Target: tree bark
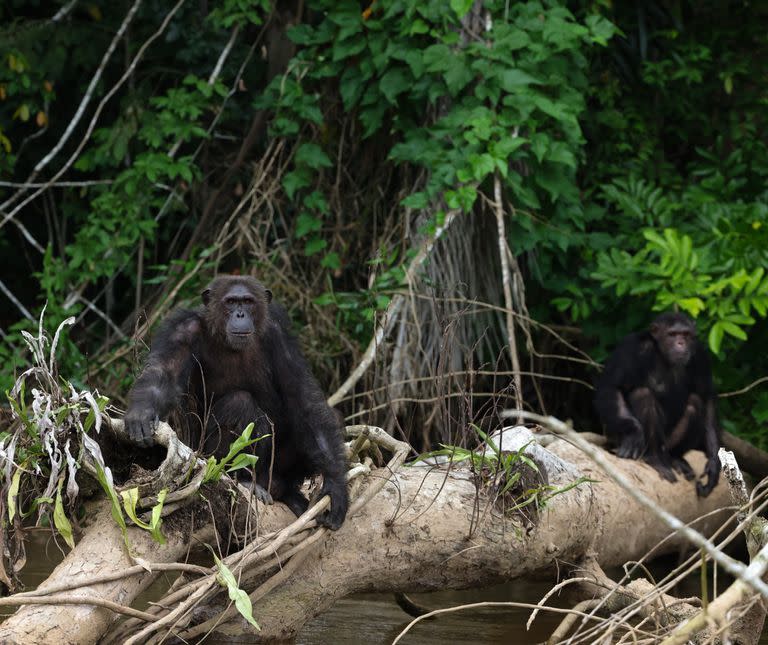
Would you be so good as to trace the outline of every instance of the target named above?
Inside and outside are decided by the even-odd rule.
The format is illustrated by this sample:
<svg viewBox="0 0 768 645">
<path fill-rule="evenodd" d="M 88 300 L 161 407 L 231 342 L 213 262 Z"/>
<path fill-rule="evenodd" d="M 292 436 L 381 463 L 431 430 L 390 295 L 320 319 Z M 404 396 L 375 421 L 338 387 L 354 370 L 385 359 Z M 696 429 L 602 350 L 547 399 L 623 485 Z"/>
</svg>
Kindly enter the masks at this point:
<svg viewBox="0 0 768 645">
<path fill-rule="evenodd" d="M 669 529 L 600 471 L 576 448 L 557 440 L 546 449 L 532 444 L 527 453 L 547 473 L 550 486 L 566 487 L 582 476 L 594 479 L 551 498 L 536 514 L 502 514 L 484 491 L 477 495 L 474 474 L 454 468 L 451 472 L 423 467 L 405 467 L 395 474 L 380 493 L 319 546 L 285 582 L 254 598 L 254 616 L 261 626 L 258 636 L 264 640 L 294 636 L 307 621 L 350 592 L 417 591 L 471 588 L 528 575 L 552 575 L 560 562 L 574 563 L 593 550 L 602 567 L 640 558 L 653 549 L 655 556 L 685 548 L 683 539 L 669 535 Z M 110 627 L 109 611 L 81 606 L 24 607 L 0 627 L 0 642 L 47 642 L 55 628 L 56 643 L 93 643 Z M 719 484 L 707 499 L 697 498 L 693 482 L 666 483 L 649 465 L 608 456 L 615 468 L 636 481 L 636 486 L 686 523 L 729 504 L 727 485 Z M 91 530 L 45 584 L 49 586 L 74 576 L 121 569 L 131 564 L 118 531 L 104 510 Z M 164 548 L 150 542 L 147 533 L 131 530 L 131 542 L 135 551 L 154 561 L 178 559 L 187 548 L 190 532 L 174 531 Z M 87 590 L 129 604 L 152 577 L 148 574 Z M 285 527 L 293 517 L 277 504 L 259 515 L 260 532 Z M 722 524 L 725 514 L 713 514 L 697 522 L 695 527 L 707 535 Z M 239 618 L 218 628 L 221 634 L 241 634 L 250 630 Z M 700 452 L 689 455 L 692 468 L 701 473 L 704 461 Z M 383 468 L 370 478 L 389 477 Z"/>
</svg>

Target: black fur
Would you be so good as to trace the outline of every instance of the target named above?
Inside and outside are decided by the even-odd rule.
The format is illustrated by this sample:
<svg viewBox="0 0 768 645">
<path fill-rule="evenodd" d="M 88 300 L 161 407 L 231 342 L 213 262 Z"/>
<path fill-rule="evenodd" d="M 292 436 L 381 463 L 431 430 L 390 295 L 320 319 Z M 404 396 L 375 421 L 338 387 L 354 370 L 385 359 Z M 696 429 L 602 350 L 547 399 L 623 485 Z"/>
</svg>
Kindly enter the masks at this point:
<svg viewBox="0 0 768 645">
<path fill-rule="evenodd" d="M 689 450 L 700 449 L 706 453 L 708 460 L 705 468 L 706 482 L 697 481 L 697 494 L 707 496 L 717 483 L 721 467 L 718 452 L 722 440 L 716 409 L 716 394 L 713 383 L 708 348 L 696 338 L 694 321 L 682 314 L 666 313 L 656 318 L 648 331 L 630 334 L 622 340 L 608 360 L 597 385 L 595 407 L 619 456 L 648 461 L 666 480 L 675 481 L 674 469 L 690 480 L 696 475 L 682 455 Z"/>
<path fill-rule="evenodd" d="M 252 277 L 226 276 L 214 280 L 203 295 L 204 306 L 196 310 L 177 310 L 164 321 L 154 337 L 144 370 L 132 389 L 125 419 L 128 434 L 139 445 L 153 445 L 157 419 L 166 419 L 176 410 L 186 426 L 186 438 L 193 447 L 202 447 L 204 454 L 225 455 L 231 442 L 251 422 L 255 423 L 253 436 L 273 435 L 254 444 L 258 455 L 257 482 L 277 500 L 283 501 L 299 516 L 309 504 L 299 490 L 306 476 L 323 474 L 322 494 L 331 495 L 331 510 L 318 520 L 334 530 L 344 522 L 348 504 L 340 419 L 329 406 L 296 341 L 289 331 L 290 324 L 283 307 L 271 301 L 271 293 Z"/>
</svg>

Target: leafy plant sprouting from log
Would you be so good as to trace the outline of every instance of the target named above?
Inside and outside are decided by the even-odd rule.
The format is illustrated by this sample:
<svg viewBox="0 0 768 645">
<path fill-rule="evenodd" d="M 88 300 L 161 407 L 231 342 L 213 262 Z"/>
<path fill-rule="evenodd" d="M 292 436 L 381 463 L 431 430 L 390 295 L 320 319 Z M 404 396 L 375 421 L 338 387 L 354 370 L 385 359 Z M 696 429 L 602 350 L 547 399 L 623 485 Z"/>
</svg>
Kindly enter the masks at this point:
<svg viewBox="0 0 768 645">
<path fill-rule="evenodd" d="M 566 486 L 556 487 L 549 484 L 538 466 L 525 452 L 533 441 L 514 450 L 502 450 L 497 444 L 493 436 L 487 434 L 475 424 L 470 425 L 480 440 L 481 448 L 469 449 L 457 446 L 441 445 L 440 449 L 427 452 L 419 456 L 416 461 L 439 466 L 450 466 L 466 464 L 477 477 L 481 487 L 487 490 L 504 513 L 516 513 L 525 514 L 524 510 L 531 506 L 532 518 L 554 497 L 584 483 L 594 482 L 586 477 L 579 477 Z"/>
<path fill-rule="evenodd" d="M 72 383 L 59 375 L 56 353 L 63 330 L 74 323 L 73 317 L 63 321 L 58 327 L 52 339 L 46 334 L 41 313 L 37 334 L 22 332 L 32 358 L 32 366 L 23 372 L 7 395 L 14 421 L 9 430 L 0 434 L 0 453 L 4 473 L 2 523 L 15 529 L 5 539 L 13 539 L 13 547 L 4 552 L 13 554 L 11 561 L 3 561 L 2 580 L 11 591 L 17 588 L 15 561 L 23 560 L 23 523 L 37 512 L 36 524 L 44 522 L 52 525 L 70 548 L 74 548 L 74 538 L 71 520 L 75 519 L 81 485 L 78 481 L 78 471 L 84 471 L 99 483 L 112 504 L 112 515 L 123 531 L 128 547 L 125 514 L 138 526 L 149 531 L 158 542 L 164 542 L 160 531 L 162 506 L 167 490 L 160 491 L 157 503 L 151 510 L 149 523 L 143 521 L 137 516 L 138 488 L 133 487 L 118 491 L 110 468 L 106 463 L 99 444 L 92 435 L 98 435 L 102 429 L 108 398 L 87 390 L 77 390 Z"/>
</svg>

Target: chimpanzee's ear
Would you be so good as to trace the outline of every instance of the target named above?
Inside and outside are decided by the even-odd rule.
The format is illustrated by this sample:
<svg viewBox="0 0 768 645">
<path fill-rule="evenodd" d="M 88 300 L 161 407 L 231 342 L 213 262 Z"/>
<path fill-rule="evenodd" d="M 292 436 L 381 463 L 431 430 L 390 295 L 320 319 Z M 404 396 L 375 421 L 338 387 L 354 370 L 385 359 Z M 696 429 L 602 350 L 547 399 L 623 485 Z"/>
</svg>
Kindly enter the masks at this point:
<svg viewBox="0 0 768 645">
<path fill-rule="evenodd" d="M 273 295 L 272 291 L 269 289 L 265 289 L 265 292 L 266 302 L 269 303 L 272 301 Z"/>
<path fill-rule="evenodd" d="M 660 325 L 656 322 L 652 322 L 649 328 L 650 333 L 654 338 L 658 338 Z"/>
<path fill-rule="evenodd" d="M 210 301 L 211 292 L 211 288 L 206 288 L 202 293 L 201 295 L 203 304 L 207 307 Z"/>
</svg>

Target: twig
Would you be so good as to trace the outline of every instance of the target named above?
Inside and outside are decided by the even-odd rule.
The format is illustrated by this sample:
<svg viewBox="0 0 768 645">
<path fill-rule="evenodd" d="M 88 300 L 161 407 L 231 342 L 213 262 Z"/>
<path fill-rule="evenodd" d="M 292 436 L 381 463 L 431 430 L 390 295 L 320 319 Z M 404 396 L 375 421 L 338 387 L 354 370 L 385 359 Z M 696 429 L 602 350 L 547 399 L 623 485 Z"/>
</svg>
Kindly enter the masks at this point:
<svg viewBox="0 0 768 645">
<path fill-rule="evenodd" d="M 35 321 L 33 316 L 15 296 L 7 287 L 4 282 L 0 278 L 0 291 L 2 291 L 15 306 L 19 309 L 23 316 L 29 320 Z"/>
<path fill-rule="evenodd" d="M 315 518 L 329 507 L 330 497 L 326 495 L 292 523 L 274 534 L 268 535 L 261 543 L 249 545 L 241 551 L 226 557 L 223 562 L 232 570 L 252 571 L 259 562 L 274 555 L 294 537 L 309 528 L 316 526 Z M 195 605 L 218 593 L 215 582 L 215 575 L 205 579 L 188 583 L 160 601 L 163 606 L 177 605 L 173 610 L 161 617 L 154 616 L 155 622 L 145 626 L 125 642 L 130 643 L 144 642 L 154 633 L 178 624 Z M 366 433 L 369 439 L 394 454 L 385 468 L 391 477 L 404 461 L 411 449 L 407 443 L 396 440 L 381 429 L 373 426 L 358 425 L 346 427 L 346 434 L 354 439 Z M 370 485 L 350 506 L 347 517 L 351 518 L 385 486 L 390 477 L 382 477 L 374 480 Z M 327 535 L 327 529 L 320 528 L 300 544 L 311 544 Z M 348 479 L 365 472 L 367 469 L 351 469 L 347 474 Z M 289 553 L 296 553 L 300 551 L 297 544 Z"/>
<path fill-rule="evenodd" d="M 230 38 L 224 48 L 221 52 L 214 68 L 209 77 L 207 84 L 211 87 L 218 79 L 224 64 L 232 49 L 239 34 L 240 28 L 238 24 L 232 31 Z M 175 158 L 176 155 L 184 140 L 183 137 L 179 137 L 168 152 L 169 158 Z"/>
<path fill-rule="evenodd" d="M 541 609 L 546 607 L 546 603 L 549 598 L 566 586 L 576 583 L 589 582 L 593 582 L 593 578 L 581 577 L 577 577 L 573 578 L 568 578 L 557 584 L 546 593 L 537 604 L 535 609 L 531 613 L 530 617 L 526 623 L 526 629 L 530 630 L 531 626 Z"/>
<path fill-rule="evenodd" d="M 508 258 L 503 204 L 502 200 L 501 183 L 497 172 L 494 176 L 494 206 L 497 224 L 499 252 L 502 272 L 502 281 L 506 310 L 506 324 L 509 350 L 512 363 L 516 405 L 518 409 L 523 409 L 521 376 L 520 372 L 520 364 L 514 327 L 514 306 L 512 294 L 510 269 Z"/>
<path fill-rule="evenodd" d="M 547 641 L 547 645 L 555 645 L 561 641 L 568 633 L 573 625 L 579 617 L 585 615 L 586 612 L 597 607 L 599 603 L 599 599 L 589 599 L 578 603 L 572 608 L 573 613 L 566 615 Z M 591 616 L 595 619 L 597 617 Z"/>
<path fill-rule="evenodd" d="M 73 181 L 49 182 L 16 182 L 0 181 L 0 187 L 20 188 L 24 188 L 75 187 L 87 187 L 101 185 L 109 185 L 115 182 L 111 178 L 104 180 Z"/>
<path fill-rule="evenodd" d="M 728 588 L 693 617 L 679 625 L 661 645 L 682 645 L 690 640 L 693 635 L 714 623 L 718 625 L 727 625 L 729 612 L 739 603 L 748 599 L 754 595 L 752 588 L 740 577 L 731 584 Z M 749 551 L 752 556 L 748 571 L 753 575 L 762 577 L 768 569 L 768 524 L 763 517 L 753 517 L 743 523 Z M 728 480 L 732 497 L 737 504 L 745 503 L 748 498 L 744 479 L 732 453 L 726 453 L 724 460 L 724 472 Z M 754 548 L 760 549 L 753 556 Z"/>
<path fill-rule="evenodd" d="M 118 572 L 85 578 L 79 578 L 75 581 L 63 583 L 40 589 L 15 594 L 10 598 L 23 598 L 40 597 L 91 586 L 115 581 L 136 575 L 142 575 L 147 573 L 147 567 L 143 565 L 135 565 Z M 206 575 L 211 573 L 211 569 L 197 565 L 182 563 L 149 563 L 149 570 L 154 571 L 178 571 Z"/>
<path fill-rule="evenodd" d="M 528 609 L 532 609 L 537 608 L 535 604 L 510 601 L 485 601 L 483 602 L 473 603 L 451 607 L 438 609 L 429 612 L 412 620 L 398 635 L 393 641 L 391 645 L 395 645 L 419 622 L 438 615 L 479 608 L 490 607 L 508 608 L 513 607 Z M 554 613 L 567 614 L 574 614 L 578 617 L 584 617 L 596 620 L 600 620 L 599 618 L 573 609 L 550 607 L 546 607 L 546 610 Z"/>
<path fill-rule="evenodd" d="M 279 572 L 267 580 L 248 596 L 253 604 L 293 575 L 311 552 L 311 547 L 317 544 L 327 533 L 327 529 L 320 529 L 294 548 L 292 557 Z M 183 631 L 177 635 L 185 641 L 189 641 L 212 631 L 219 625 L 229 620 L 239 614 L 235 606 L 231 605 L 217 616 L 191 628 Z"/>
<path fill-rule="evenodd" d="M 82 604 L 103 607 L 114 612 L 149 622 L 154 621 L 155 617 L 151 614 L 128 607 L 96 596 L 64 595 L 59 596 L 45 597 L 23 597 L 13 596 L 0 598 L 0 607 L 5 606 L 34 605 L 80 605 Z"/>
<path fill-rule="evenodd" d="M 72 10 L 76 4 L 77 4 L 78 0 L 70 0 L 70 2 L 59 9 L 59 11 L 51 18 L 51 22 L 59 22 L 65 18 Z"/>
<path fill-rule="evenodd" d="M 91 311 L 107 323 L 110 328 L 121 340 L 125 340 L 126 336 L 123 332 L 107 314 L 99 309 L 94 303 L 80 295 L 77 299 L 85 305 L 86 309 Z"/>
<path fill-rule="evenodd" d="M 763 383 L 768 382 L 768 376 L 764 376 L 759 378 L 743 388 L 738 390 L 724 393 L 719 393 L 717 398 L 726 398 L 743 394 L 749 391 L 755 387 Z"/>
</svg>

